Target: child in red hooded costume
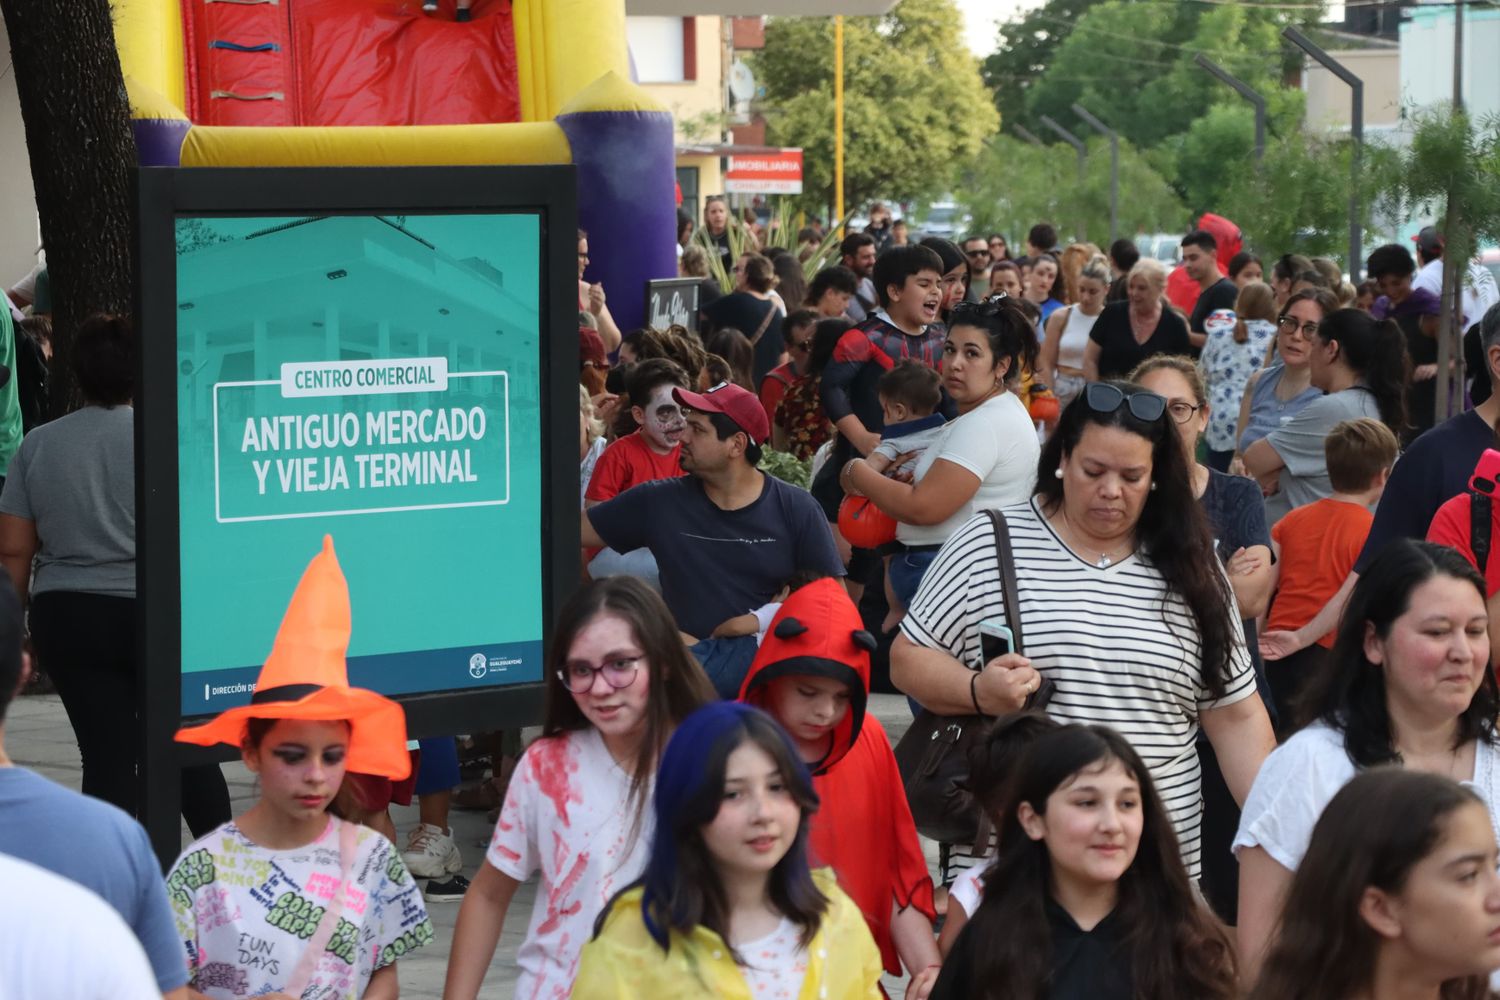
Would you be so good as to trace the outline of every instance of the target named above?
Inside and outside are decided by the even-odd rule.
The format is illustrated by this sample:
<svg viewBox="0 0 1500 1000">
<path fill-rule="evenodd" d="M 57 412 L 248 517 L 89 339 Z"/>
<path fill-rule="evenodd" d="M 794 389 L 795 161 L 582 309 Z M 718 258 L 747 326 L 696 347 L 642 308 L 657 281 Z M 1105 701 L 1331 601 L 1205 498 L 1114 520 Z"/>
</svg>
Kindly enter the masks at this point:
<svg viewBox="0 0 1500 1000">
<path fill-rule="evenodd" d="M 766 710 L 786 728 L 808 763 L 821 804 L 811 827 L 810 848 L 813 863 L 832 867 L 841 887 L 861 909 L 889 973 L 900 976 L 903 962 L 913 976 L 907 996 L 924 997 L 936 977 L 940 960 L 931 928 L 934 917 L 933 887 L 890 742 L 878 719 L 866 715 L 870 672 L 870 651 L 876 646 L 840 581 L 824 577 L 791 593 L 775 615 L 743 684 L 740 699 Z"/>
</svg>

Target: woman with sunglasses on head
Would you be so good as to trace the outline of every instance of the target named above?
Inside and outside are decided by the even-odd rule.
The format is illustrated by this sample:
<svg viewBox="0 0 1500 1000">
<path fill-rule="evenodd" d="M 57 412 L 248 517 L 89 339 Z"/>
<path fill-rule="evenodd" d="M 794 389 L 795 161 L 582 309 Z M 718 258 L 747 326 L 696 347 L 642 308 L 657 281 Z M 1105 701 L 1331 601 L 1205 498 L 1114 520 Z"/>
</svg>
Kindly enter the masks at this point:
<svg viewBox="0 0 1500 1000">
<path fill-rule="evenodd" d="M 989 517 L 975 515 L 949 538 L 922 580 L 890 654 L 895 686 L 938 715 L 998 715 L 1017 710 L 1046 676 L 1055 686 L 1047 711 L 1061 722 L 1108 723 L 1129 738 L 1142 755 L 1168 807 L 1189 873 L 1198 876 L 1200 799 L 1198 758 L 1193 745 L 1200 727 L 1208 734 L 1234 799 L 1241 802 L 1273 741 L 1269 718 L 1259 698 L 1232 590 L 1216 557 L 1209 523 L 1193 492 L 1189 467 L 1165 398 L 1128 382 L 1093 383 L 1065 409 L 1040 455 L 1037 494 L 1029 503 L 1004 509 L 1014 554 L 1020 623 L 1007 623 L 1001 572 Z M 992 620 L 1022 633 L 1024 655 L 1010 653 L 985 662 L 979 625 Z"/>
<path fill-rule="evenodd" d="M 849 460 L 841 476 L 845 492 L 866 495 L 874 505 L 897 521 L 896 540 L 901 549 L 890 561 L 891 594 L 903 608 L 911 600 L 924 573 L 945 541 L 977 510 L 996 509 L 1024 501 L 1033 491 L 1039 447 L 1031 417 L 1013 389 L 1036 355 L 1035 328 L 1011 299 L 1004 298 L 981 304 L 962 303 L 953 309 L 943 349 L 943 387 L 957 406 L 959 416 L 946 424 L 917 460 L 911 483 L 885 475 L 904 464 L 873 451 L 869 458 Z"/>
<path fill-rule="evenodd" d="M 1356 583 L 1326 663 L 1310 679 L 1301 704 L 1304 726 L 1271 754 L 1254 783 L 1233 845 L 1240 864 L 1239 946 L 1243 967 L 1252 975 L 1259 966 L 1295 872 L 1314 861 L 1308 846 L 1320 814 L 1358 772 L 1390 764 L 1466 782 L 1488 807 L 1490 825 L 1500 829 L 1500 742 L 1495 728 L 1500 699 L 1491 665 L 1484 577 L 1455 549 L 1399 538 L 1380 551 Z"/>
<path fill-rule="evenodd" d="M 1235 433 L 1235 450 L 1227 470 L 1233 475 L 1246 475 L 1243 459 L 1244 450 L 1295 417 L 1305 406 L 1322 396 L 1322 390 L 1311 384 L 1311 339 L 1322 319 L 1338 307 L 1332 294 L 1311 289 L 1288 299 L 1278 312 L 1272 362 L 1252 375 L 1247 381 L 1241 399 Z"/>
<path fill-rule="evenodd" d="M 1407 424 L 1406 387 L 1410 367 L 1405 339 L 1395 323 L 1377 320 L 1356 309 L 1340 309 L 1329 314 L 1309 332 L 1304 321 L 1303 332 L 1308 335 L 1310 382 L 1325 394 L 1245 449 L 1242 459 L 1247 472 L 1259 482 L 1266 499 L 1267 522 L 1273 525 L 1292 508 L 1332 495 L 1324 448 L 1328 433 L 1340 422 L 1365 417 L 1381 420 L 1400 438 Z"/>
<path fill-rule="evenodd" d="M 547 669 L 543 735 L 526 750 L 511 779 L 491 845 L 458 913 L 444 991 L 446 999 L 477 997 L 517 888 L 539 871 L 541 876 L 529 927 L 515 959 L 521 970 L 515 995 L 560 1000 L 570 995 L 580 954 L 596 918 L 610 898 L 642 873 L 651 836 L 650 798 L 658 760 L 676 725 L 716 695 L 701 668 L 687 653 L 668 610 L 656 593 L 635 577 L 617 576 L 591 582 L 579 590 L 560 612 Z"/>
</svg>

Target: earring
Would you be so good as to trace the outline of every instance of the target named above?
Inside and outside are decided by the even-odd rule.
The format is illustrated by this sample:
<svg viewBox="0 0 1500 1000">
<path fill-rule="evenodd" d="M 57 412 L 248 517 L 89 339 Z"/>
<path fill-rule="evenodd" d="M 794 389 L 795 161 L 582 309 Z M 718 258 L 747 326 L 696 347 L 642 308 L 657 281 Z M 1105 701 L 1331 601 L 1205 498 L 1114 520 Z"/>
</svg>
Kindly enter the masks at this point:
<svg viewBox="0 0 1500 1000">
<path fill-rule="evenodd" d="M 1155 481 L 1151 481 L 1149 487 L 1150 491 L 1156 491 L 1157 487 L 1157 483 Z"/>
<path fill-rule="evenodd" d="M 1055 479 L 1056 478 L 1060 480 L 1064 478 L 1064 474 L 1062 469 L 1059 467 L 1054 470 Z"/>
</svg>

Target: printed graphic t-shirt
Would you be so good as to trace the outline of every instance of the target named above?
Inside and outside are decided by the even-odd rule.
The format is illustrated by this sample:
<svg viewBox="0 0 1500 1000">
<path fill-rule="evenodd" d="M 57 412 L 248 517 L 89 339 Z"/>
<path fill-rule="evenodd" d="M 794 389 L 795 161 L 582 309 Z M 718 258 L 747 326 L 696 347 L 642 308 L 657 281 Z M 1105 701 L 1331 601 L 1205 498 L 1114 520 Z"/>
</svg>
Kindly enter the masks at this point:
<svg viewBox="0 0 1500 1000">
<path fill-rule="evenodd" d="M 582 949 L 592 936 L 594 922 L 606 903 L 641 874 L 646 864 L 653 825 L 648 807 L 632 837 L 633 812 L 629 802 L 630 778 L 610 754 L 597 730 L 589 728 L 537 740 L 527 748 L 512 777 L 486 860 L 500 872 L 518 881 L 526 881 L 540 869 L 541 877 L 527 935 L 516 956 L 521 972 L 513 995 L 519 1000 L 566 1000 L 572 989 Z"/>
<path fill-rule="evenodd" d="M 184 946 L 193 988 L 215 1000 L 230 1000 L 283 990 L 341 881 L 340 830 L 345 821 L 331 817 L 325 832 L 311 844 L 289 850 L 271 850 L 255 844 L 231 821 L 190 845 L 168 873 L 167 888 Z M 300 1000 L 360 1000 L 375 972 L 432 941 L 435 934 L 421 894 L 395 847 L 384 836 L 366 827 L 355 826 L 354 857 L 340 918 Z"/>
</svg>

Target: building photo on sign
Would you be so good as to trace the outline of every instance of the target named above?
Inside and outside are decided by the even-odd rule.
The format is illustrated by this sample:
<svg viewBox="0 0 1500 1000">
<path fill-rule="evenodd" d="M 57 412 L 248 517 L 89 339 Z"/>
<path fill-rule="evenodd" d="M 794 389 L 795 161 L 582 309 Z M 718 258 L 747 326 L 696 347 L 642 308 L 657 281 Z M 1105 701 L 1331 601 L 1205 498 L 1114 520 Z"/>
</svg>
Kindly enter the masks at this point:
<svg viewBox="0 0 1500 1000">
<path fill-rule="evenodd" d="M 389 694 L 536 681 L 541 669 L 540 223 L 535 215 L 180 218 L 177 228 L 178 451 L 181 554 L 183 712 L 203 713 L 233 702 L 253 680 L 305 560 L 325 533 L 334 537 L 356 617 L 349 656 L 351 682 Z"/>
</svg>

